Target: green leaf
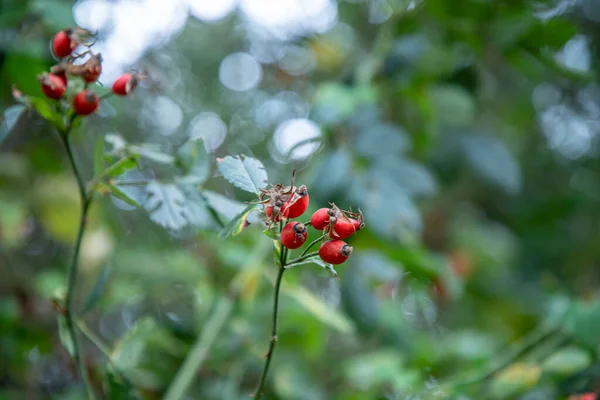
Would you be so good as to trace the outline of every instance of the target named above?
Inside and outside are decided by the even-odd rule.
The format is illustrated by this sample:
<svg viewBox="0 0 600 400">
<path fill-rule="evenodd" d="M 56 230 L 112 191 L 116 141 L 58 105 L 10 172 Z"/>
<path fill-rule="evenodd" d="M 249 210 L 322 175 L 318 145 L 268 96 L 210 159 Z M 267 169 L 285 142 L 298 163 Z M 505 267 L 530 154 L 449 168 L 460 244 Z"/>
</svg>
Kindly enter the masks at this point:
<svg viewBox="0 0 600 400">
<path fill-rule="evenodd" d="M 111 271 L 110 264 L 106 264 L 103 269 L 95 283 L 94 286 L 86 300 L 83 308 L 82 313 L 86 313 L 94 308 L 104 292 L 105 287 L 108 281 Z"/>
<path fill-rule="evenodd" d="M 595 347 L 600 343 L 600 338 L 597 333 L 600 331 L 600 301 L 596 301 L 591 303 L 577 303 L 568 314 L 566 323 L 566 327 L 568 331 L 578 343 L 586 346 Z"/>
<path fill-rule="evenodd" d="M 468 91 L 461 87 L 456 85 L 443 85 L 430 88 L 429 96 L 438 124 L 447 127 L 467 127 L 471 125 L 475 117 L 475 103 L 473 98 Z"/>
<path fill-rule="evenodd" d="M 100 183 L 99 186 L 109 191 L 111 195 L 134 207 L 141 208 L 142 206 L 136 200 L 132 198 L 120 189 L 114 185 L 107 183 Z"/>
<path fill-rule="evenodd" d="M 263 233 L 264 235 L 274 240 L 279 240 L 279 235 L 276 231 L 269 229 L 267 229 L 263 231 Z"/>
<path fill-rule="evenodd" d="M 17 104 L 8 108 L 4 111 L 2 121 L 0 125 L 0 145 L 5 138 L 11 132 L 13 128 L 22 116 L 26 114 L 23 112 L 27 110 L 27 108 L 21 104 Z"/>
<path fill-rule="evenodd" d="M 223 239 L 229 236 L 235 236 L 237 235 L 250 224 L 247 220 L 248 216 L 257 208 L 257 204 L 249 204 L 245 209 L 233 218 L 225 228 L 219 233 L 219 237 Z"/>
<path fill-rule="evenodd" d="M 273 240 L 273 253 L 275 262 L 279 268 L 280 267 L 282 266 L 281 260 L 281 256 L 283 249 L 282 243 L 278 240 Z"/>
<path fill-rule="evenodd" d="M 189 224 L 191 217 L 187 203 L 187 199 L 184 194 L 178 186 L 174 184 L 164 184 L 153 181 L 146 186 L 147 199 L 143 205 L 148 212 L 152 221 L 166 228 L 176 230 L 180 229 Z"/>
<path fill-rule="evenodd" d="M 267 187 L 267 173 L 262 163 L 258 160 L 253 158 L 241 156 L 228 156 L 218 162 L 218 168 L 223 177 L 235 186 L 242 190 L 257 194 L 260 194 L 260 189 Z"/>
<path fill-rule="evenodd" d="M 37 112 L 45 119 L 52 123 L 58 131 L 63 131 L 65 127 L 64 121 L 62 115 L 56 111 L 54 104 L 49 103 L 49 101 L 43 98 L 37 97 L 29 97 L 30 103 Z"/>
<path fill-rule="evenodd" d="M 180 183 L 191 184 L 201 184 L 209 177 L 210 171 L 210 157 L 205 149 L 204 142 L 200 139 L 196 139 L 194 140 L 189 140 L 182 145 L 178 151 L 176 161 L 178 166 L 184 171 L 185 175 L 184 177 L 180 179 Z"/>
<path fill-rule="evenodd" d="M 500 187 L 510 194 L 515 194 L 520 191 L 522 183 L 521 171 L 518 162 L 501 140 L 493 136 L 489 136 L 478 135 L 464 137 L 462 144 L 467 160 L 476 173 L 491 183 Z"/>
<path fill-rule="evenodd" d="M 65 316 L 60 315 L 58 318 L 58 328 L 59 338 L 61 342 L 67 351 L 70 356 L 74 356 L 74 342 L 69 330 Z"/>
<path fill-rule="evenodd" d="M 130 152 L 148 160 L 161 164 L 170 165 L 175 162 L 175 157 L 168 154 L 162 152 L 155 146 L 148 144 L 142 145 L 130 145 L 129 150 Z"/>
<path fill-rule="evenodd" d="M 138 162 L 138 155 L 132 154 L 119 160 L 110 166 L 105 170 L 103 175 L 106 177 L 117 177 L 121 175 L 128 170 L 132 169 L 136 167 Z"/>
<path fill-rule="evenodd" d="M 286 266 L 286 270 L 297 266 L 308 264 L 315 264 L 329 271 L 333 276 L 338 277 L 338 275 L 332 264 L 327 263 L 322 260 L 318 255 L 315 255 L 299 262 Z"/>
<path fill-rule="evenodd" d="M 570 346 L 559 350 L 546 359 L 542 365 L 543 372 L 564 376 L 568 376 L 576 374 L 582 371 L 591 365 L 592 361 L 591 355 L 588 352 L 574 346 Z"/>
</svg>

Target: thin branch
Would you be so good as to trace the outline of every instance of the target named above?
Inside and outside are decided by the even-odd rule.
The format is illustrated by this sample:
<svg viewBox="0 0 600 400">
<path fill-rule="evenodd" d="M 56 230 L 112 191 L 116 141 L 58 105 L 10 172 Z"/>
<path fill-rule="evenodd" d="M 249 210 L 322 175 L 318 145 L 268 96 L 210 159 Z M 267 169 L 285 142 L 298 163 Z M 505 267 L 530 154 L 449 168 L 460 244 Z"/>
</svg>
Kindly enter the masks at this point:
<svg viewBox="0 0 600 400">
<path fill-rule="evenodd" d="M 287 254 L 284 249 L 281 253 L 281 266 L 279 269 L 275 284 L 274 295 L 274 302 L 272 320 L 272 328 L 270 342 L 262 375 L 255 394 L 255 399 L 260 400 L 262 397 L 266 379 L 275 348 L 276 343 L 278 339 L 277 334 L 277 329 L 278 311 L 280 290 L 283 274 L 285 271 L 285 260 Z"/>
<path fill-rule="evenodd" d="M 325 234 L 316 239 L 307 246 L 302 253 L 301 252 L 300 258 L 307 254 L 312 247 L 316 244 L 320 242 L 321 240 L 327 236 L 327 234 Z"/>
<path fill-rule="evenodd" d="M 82 242 L 87 222 L 88 213 L 93 199 L 87 195 L 85 182 L 77 165 L 69 139 L 69 134 L 76 116 L 74 113 L 69 119 L 64 131 L 60 135 L 66 150 L 71 168 L 76 178 L 82 206 L 80 217 L 79 226 L 74 249 L 68 271 L 66 300 L 65 309 L 65 315 L 66 325 L 73 343 L 73 354 L 78 367 L 89 398 L 93 400 L 95 396 L 87 375 L 87 371 L 84 364 L 78 340 L 73 309 L 73 301 L 79 266 L 79 256 Z"/>
<path fill-rule="evenodd" d="M 314 252 L 308 253 L 301 256 L 291 261 L 290 261 L 286 264 L 286 268 L 290 267 L 305 260 L 314 256 L 318 255 L 318 252 L 316 251 Z"/>
<path fill-rule="evenodd" d="M 202 332 L 190 353 L 188 355 L 164 397 L 163 400 L 177 400 L 182 399 L 189 387 L 193 381 L 194 377 L 206 358 L 213 344 L 225 323 L 228 319 L 233 309 L 233 304 L 232 300 L 226 297 L 222 297 L 217 304 L 210 318 L 205 325 Z"/>
</svg>

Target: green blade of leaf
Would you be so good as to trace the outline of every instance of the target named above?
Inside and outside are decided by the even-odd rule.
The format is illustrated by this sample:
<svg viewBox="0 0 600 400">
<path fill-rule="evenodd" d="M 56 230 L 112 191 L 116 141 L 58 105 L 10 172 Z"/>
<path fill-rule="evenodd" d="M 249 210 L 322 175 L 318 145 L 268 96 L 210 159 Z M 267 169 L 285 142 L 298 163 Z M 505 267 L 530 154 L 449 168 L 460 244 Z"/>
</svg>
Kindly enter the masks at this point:
<svg viewBox="0 0 600 400">
<path fill-rule="evenodd" d="M 242 190 L 257 194 L 260 194 L 260 189 L 267 187 L 267 173 L 262 163 L 258 160 L 250 157 L 238 156 L 234 157 L 228 156 L 218 162 L 218 168 L 223 177 L 236 187 Z"/>
<path fill-rule="evenodd" d="M 114 185 L 107 183 L 100 183 L 98 186 L 99 189 L 109 191 L 111 195 L 134 207 L 141 208 L 141 204 Z"/>
<path fill-rule="evenodd" d="M 109 264 L 106 264 L 95 283 L 93 288 L 84 304 L 83 308 L 82 313 L 86 313 L 93 309 L 99 300 L 103 293 L 111 273 L 111 269 Z"/>
<path fill-rule="evenodd" d="M 104 171 L 103 175 L 106 177 L 116 177 L 121 175 L 128 170 L 137 167 L 138 156 L 133 154 L 132 154 L 116 162 L 110 166 Z"/>
<path fill-rule="evenodd" d="M 58 328 L 59 338 L 61 342 L 67 351 L 70 356 L 74 356 L 74 342 L 67 325 L 67 322 L 65 317 L 61 315 L 58 318 Z"/>
<path fill-rule="evenodd" d="M 267 229 L 268 230 L 264 230 L 263 233 L 266 236 L 274 240 L 278 240 L 279 238 L 279 234 L 273 230 Z"/>
<path fill-rule="evenodd" d="M 42 117 L 52 123 L 59 131 L 63 131 L 65 127 L 64 121 L 62 115 L 55 111 L 55 107 L 51 104 L 45 99 L 38 97 L 30 97 L 29 99 L 32 106 Z"/>
<path fill-rule="evenodd" d="M 256 209 L 257 205 L 255 204 L 250 204 L 241 212 L 233 218 L 225 228 L 219 233 L 219 237 L 223 239 L 229 236 L 235 236 L 242 232 L 249 224 L 247 220 L 248 216 Z"/>
<path fill-rule="evenodd" d="M 169 154 L 164 153 L 154 148 L 149 145 L 142 145 L 140 146 L 136 145 L 129 146 L 129 151 L 146 159 L 160 164 L 170 165 L 174 163 L 175 158 Z"/>
<path fill-rule="evenodd" d="M 288 266 L 286 266 L 286 270 L 297 266 L 308 264 L 315 264 L 329 271 L 333 276 L 338 277 L 337 271 L 334 269 L 333 265 L 325 262 L 317 255 L 314 256 L 306 259 Z"/>
</svg>

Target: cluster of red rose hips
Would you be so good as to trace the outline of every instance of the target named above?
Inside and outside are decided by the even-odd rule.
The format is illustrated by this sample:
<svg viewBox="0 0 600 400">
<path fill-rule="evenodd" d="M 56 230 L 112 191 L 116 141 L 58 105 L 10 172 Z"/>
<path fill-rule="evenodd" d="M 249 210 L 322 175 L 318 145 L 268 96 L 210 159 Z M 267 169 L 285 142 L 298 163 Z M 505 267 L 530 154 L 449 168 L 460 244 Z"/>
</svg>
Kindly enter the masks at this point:
<svg viewBox="0 0 600 400">
<path fill-rule="evenodd" d="M 304 223 L 296 221 L 291 221 L 284 225 L 281 230 L 279 238 L 283 246 L 289 249 L 298 249 L 305 243 L 308 237 L 308 231 L 307 226 L 311 226 L 317 230 L 322 231 L 322 242 L 318 252 L 320 258 L 327 263 L 336 265 L 345 262 L 354 249 L 342 240 L 345 239 L 364 227 L 364 220 L 361 212 L 357 213 L 341 210 L 333 203 L 330 208 L 321 208 L 312 215 L 310 222 Z M 269 189 L 262 190 L 261 201 L 265 206 L 266 221 L 269 227 L 281 221 L 297 218 L 304 214 L 309 204 L 308 188 L 304 185 L 297 187 L 278 184 Z M 262 200 L 267 195 L 268 199 Z"/>
<path fill-rule="evenodd" d="M 76 47 L 82 45 L 92 47 L 84 42 L 93 35 L 90 32 L 80 28 L 70 28 L 58 32 L 52 40 L 52 52 L 61 61 L 51 68 L 49 73 L 44 73 L 38 77 L 42 91 L 47 97 L 56 100 L 61 99 L 65 94 L 68 82 L 68 76 L 81 78 L 87 86 L 73 97 L 73 109 L 76 115 L 90 115 L 98 109 L 100 99 L 95 92 L 87 88 L 88 84 L 96 82 L 102 71 L 102 58 L 100 54 L 93 54 L 90 50 L 78 55 L 73 54 Z M 140 77 L 133 73 L 125 73 L 116 80 L 112 87 L 112 93 L 122 96 L 129 94 L 135 88 Z M 80 64 L 73 63 L 78 59 L 86 54 L 90 54 L 85 62 Z"/>
</svg>

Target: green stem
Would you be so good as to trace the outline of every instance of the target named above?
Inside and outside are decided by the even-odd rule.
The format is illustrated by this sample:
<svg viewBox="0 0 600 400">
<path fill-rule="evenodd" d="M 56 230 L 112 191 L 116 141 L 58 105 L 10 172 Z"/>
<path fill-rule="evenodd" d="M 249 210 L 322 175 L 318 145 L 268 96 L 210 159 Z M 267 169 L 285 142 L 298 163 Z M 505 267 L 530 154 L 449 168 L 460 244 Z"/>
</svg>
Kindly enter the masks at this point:
<svg viewBox="0 0 600 400">
<path fill-rule="evenodd" d="M 108 360 L 111 363 L 111 351 L 94 332 L 91 331 L 85 323 L 81 320 L 76 320 L 75 324 L 79 331 L 95 346 L 99 349 Z"/>
<path fill-rule="evenodd" d="M 327 234 L 326 234 L 324 235 L 323 235 L 311 242 L 304 250 L 301 254 L 300 257 L 302 257 L 306 254 L 307 254 L 310 249 L 316 244 L 320 242 L 321 240 L 327 236 Z"/>
<path fill-rule="evenodd" d="M 318 255 L 318 252 L 316 251 L 306 254 L 305 254 L 291 261 L 286 264 L 286 268 L 288 268 L 309 258 L 314 256 Z"/>
<path fill-rule="evenodd" d="M 281 256 L 281 263 L 282 267 L 279 269 L 275 284 L 274 295 L 274 302 L 272 320 L 272 326 L 270 342 L 268 351 L 265 357 L 265 363 L 262 375 L 255 394 L 255 399 L 258 400 L 262 398 L 264 386 L 275 348 L 276 343 L 278 339 L 277 334 L 277 327 L 278 311 L 280 290 L 283 274 L 285 271 L 285 251 L 282 251 Z"/>
<path fill-rule="evenodd" d="M 179 400 L 183 397 L 191 384 L 197 372 L 206 358 L 209 351 L 231 313 L 233 308 L 233 303 L 228 297 L 222 297 L 217 304 L 210 318 L 207 322 L 193 348 L 186 358 L 182 366 L 162 400 Z"/>
<path fill-rule="evenodd" d="M 77 364 L 89 398 L 93 400 L 95 397 L 93 390 L 90 384 L 78 341 L 77 333 L 73 308 L 73 301 L 79 266 L 79 256 L 82 242 L 87 222 L 88 214 L 91 205 L 92 199 L 87 193 L 85 183 L 77 165 L 71 145 L 68 137 L 75 117 L 71 117 L 69 121 L 61 135 L 68 157 L 70 165 L 75 176 L 77 182 L 82 206 L 78 231 L 74 249 L 68 271 L 66 300 L 65 309 L 65 319 L 68 330 L 73 342 L 73 355 Z"/>
</svg>

